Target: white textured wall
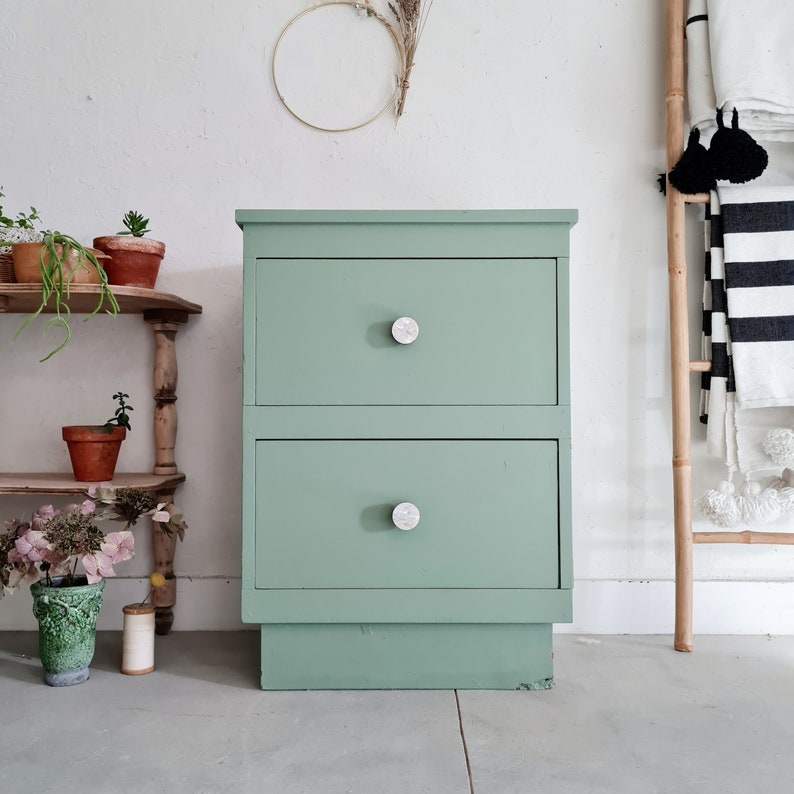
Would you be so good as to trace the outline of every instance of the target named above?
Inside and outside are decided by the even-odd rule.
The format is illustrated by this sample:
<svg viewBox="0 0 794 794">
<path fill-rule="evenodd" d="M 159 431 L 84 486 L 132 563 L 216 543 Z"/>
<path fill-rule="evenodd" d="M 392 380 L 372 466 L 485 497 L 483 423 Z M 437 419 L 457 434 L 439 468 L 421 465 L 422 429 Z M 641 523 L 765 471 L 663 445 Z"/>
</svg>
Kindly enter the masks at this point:
<svg viewBox="0 0 794 794">
<path fill-rule="evenodd" d="M 233 222 L 235 208 L 578 208 L 581 220 L 572 233 L 572 342 L 576 628 L 591 631 L 670 631 L 673 562 L 664 204 L 654 182 L 663 165 L 662 2 L 572 0 L 563 4 L 510 0 L 436 0 L 420 47 L 404 117 L 396 127 L 388 116 L 354 133 L 324 134 L 302 127 L 277 102 L 268 67 L 278 32 L 292 16 L 310 5 L 306 0 L 271 2 L 183 0 L 129 4 L 91 0 L 0 0 L 0 182 L 7 192 L 6 210 L 38 206 L 46 224 L 84 239 L 117 231 L 124 210 L 139 208 L 168 249 L 158 286 L 203 304 L 206 313 L 178 334 L 180 374 L 177 460 L 190 478 L 177 494 L 191 528 L 175 560 L 180 583 L 175 629 L 238 627 L 240 528 L 240 328 L 242 235 Z M 0 317 L 0 349 L 4 386 L 0 409 L 0 468 L 20 471 L 69 466 L 59 426 L 106 418 L 112 393 L 121 387 L 133 396 L 135 427 L 122 452 L 122 468 L 145 469 L 150 465 L 151 332 L 137 316 L 77 323 L 71 346 L 46 365 L 36 361 L 47 348 L 36 325 L 11 342 L 19 317 Z M 697 579 L 738 581 L 704 591 L 695 631 L 792 631 L 794 621 L 762 607 L 783 602 L 794 551 L 764 548 L 696 548 Z M 150 561 L 144 540 L 138 555 L 109 586 L 101 626 L 118 628 L 121 604 L 142 597 Z M 0 628 L 34 628 L 27 591 L 0 604 Z M 695 442 L 696 493 L 720 477 L 720 467 L 704 463 L 701 442 Z M 31 501 L 0 498 L 0 517 L 31 509 Z M 749 598 L 731 623 L 732 605 Z"/>
</svg>

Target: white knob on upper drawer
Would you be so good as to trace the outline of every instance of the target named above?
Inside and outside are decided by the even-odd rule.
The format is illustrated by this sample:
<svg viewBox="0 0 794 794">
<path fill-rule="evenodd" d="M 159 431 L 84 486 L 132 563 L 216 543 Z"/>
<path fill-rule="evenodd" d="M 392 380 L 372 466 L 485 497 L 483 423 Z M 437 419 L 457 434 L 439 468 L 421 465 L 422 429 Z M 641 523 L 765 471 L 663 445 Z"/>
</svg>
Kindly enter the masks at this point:
<svg viewBox="0 0 794 794">
<path fill-rule="evenodd" d="M 419 334 L 419 327 L 417 322 L 411 317 L 401 317 L 394 321 L 391 331 L 393 337 L 399 344 L 411 344 L 416 340 Z"/>
<path fill-rule="evenodd" d="M 413 504 L 409 502 L 404 502 L 399 504 L 393 509 L 392 516 L 393 523 L 398 529 L 405 530 L 410 530 L 414 528 L 418 525 L 420 518 L 420 513 L 417 507 Z"/>
</svg>

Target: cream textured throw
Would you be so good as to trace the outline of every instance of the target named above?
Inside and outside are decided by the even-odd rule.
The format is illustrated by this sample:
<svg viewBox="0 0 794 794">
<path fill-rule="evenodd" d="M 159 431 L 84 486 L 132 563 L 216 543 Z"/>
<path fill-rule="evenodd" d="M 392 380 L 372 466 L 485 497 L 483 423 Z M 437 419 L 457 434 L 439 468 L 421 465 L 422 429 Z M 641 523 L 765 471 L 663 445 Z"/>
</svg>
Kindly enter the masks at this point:
<svg viewBox="0 0 794 794">
<path fill-rule="evenodd" d="M 794 141 L 794 2 L 777 0 L 690 0 L 687 9 L 687 87 L 690 124 L 696 126 L 706 138 L 716 129 L 715 108 L 727 110 L 736 107 L 739 111 L 740 127 L 757 139 Z"/>
</svg>

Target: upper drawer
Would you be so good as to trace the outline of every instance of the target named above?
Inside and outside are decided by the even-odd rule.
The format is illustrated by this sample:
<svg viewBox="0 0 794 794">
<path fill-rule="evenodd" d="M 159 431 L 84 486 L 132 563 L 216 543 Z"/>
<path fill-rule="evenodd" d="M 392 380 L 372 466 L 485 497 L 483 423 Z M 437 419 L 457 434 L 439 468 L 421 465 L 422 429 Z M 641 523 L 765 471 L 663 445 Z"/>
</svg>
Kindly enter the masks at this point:
<svg viewBox="0 0 794 794">
<path fill-rule="evenodd" d="M 343 259 L 275 260 L 259 259 L 256 268 L 256 347 L 255 362 L 256 405 L 557 405 L 557 271 L 555 259 Z M 414 342 L 400 345 L 391 335 L 393 321 L 408 316 L 418 324 L 419 334 Z"/>
</svg>

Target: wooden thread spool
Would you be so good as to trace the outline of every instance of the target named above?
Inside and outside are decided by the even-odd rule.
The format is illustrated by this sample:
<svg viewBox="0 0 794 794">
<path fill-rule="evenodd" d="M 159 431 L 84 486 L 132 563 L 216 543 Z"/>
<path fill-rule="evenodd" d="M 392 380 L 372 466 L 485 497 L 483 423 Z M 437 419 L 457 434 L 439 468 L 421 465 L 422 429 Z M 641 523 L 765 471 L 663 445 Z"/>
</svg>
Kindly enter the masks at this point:
<svg viewBox="0 0 794 794">
<path fill-rule="evenodd" d="M 121 673 L 129 675 L 136 675 L 149 673 L 155 669 L 154 660 L 155 608 L 151 604 L 129 604 L 123 607 L 123 627 L 122 658 Z"/>
</svg>

